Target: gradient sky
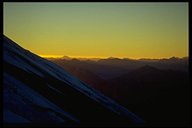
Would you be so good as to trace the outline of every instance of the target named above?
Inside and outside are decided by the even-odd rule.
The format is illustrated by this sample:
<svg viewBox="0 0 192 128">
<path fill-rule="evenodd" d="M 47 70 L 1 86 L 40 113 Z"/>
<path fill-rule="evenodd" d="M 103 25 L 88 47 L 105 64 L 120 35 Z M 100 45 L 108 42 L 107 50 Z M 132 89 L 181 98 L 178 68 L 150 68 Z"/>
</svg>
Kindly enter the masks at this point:
<svg viewBox="0 0 192 128">
<path fill-rule="evenodd" d="M 172 3 L 104 3 L 47 3 L 33 3 L 35 2 L 27 3 L 20 2 L 16 3 L 8 3 L 4 2 L 4 9 L 3 22 L 4 26 L 3 30 L 5 35 L 13 40 L 23 47 L 39 55 L 50 56 L 63 56 L 65 55 L 75 57 L 117 57 L 124 58 L 122 57 L 135 58 L 159 58 L 175 56 L 180 57 L 188 56 L 188 2 Z"/>
</svg>

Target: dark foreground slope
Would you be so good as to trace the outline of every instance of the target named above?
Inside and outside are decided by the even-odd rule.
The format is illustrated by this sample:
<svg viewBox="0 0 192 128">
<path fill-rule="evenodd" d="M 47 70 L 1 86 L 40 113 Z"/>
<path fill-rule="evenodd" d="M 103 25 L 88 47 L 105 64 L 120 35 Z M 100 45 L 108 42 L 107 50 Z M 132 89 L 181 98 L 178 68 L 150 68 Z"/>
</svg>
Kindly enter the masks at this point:
<svg viewBox="0 0 192 128">
<path fill-rule="evenodd" d="M 115 125 L 113 124 L 122 125 L 136 125 L 143 124 L 143 120 L 134 114 L 110 99 L 83 83 L 79 80 L 71 75 L 55 64 L 40 57 L 24 49 L 6 37 L 4 37 L 3 44 L 3 66 L 4 70 L 3 75 L 3 121 L 8 124 L 13 123 L 35 123 L 39 124 L 56 123 L 70 125 L 96 125 Z"/>
</svg>

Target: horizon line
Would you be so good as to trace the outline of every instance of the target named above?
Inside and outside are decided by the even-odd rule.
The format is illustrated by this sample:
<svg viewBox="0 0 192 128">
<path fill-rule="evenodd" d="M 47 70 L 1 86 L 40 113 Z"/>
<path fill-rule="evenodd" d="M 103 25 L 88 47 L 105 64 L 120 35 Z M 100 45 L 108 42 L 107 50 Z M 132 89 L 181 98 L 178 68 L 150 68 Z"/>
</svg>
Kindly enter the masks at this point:
<svg viewBox="0 0 192 128">
<path fill-rule="evenodd" d="M 151 57 L 120 57 L 110 56 L 106 57 L 105 55 L 105 57 L 93 56 L 89 57 L 81 56 L 74 56 L 60 55 L 39 55 L 40 57 L 45 58 L 52 58 L 57 59 L 61 58 L 66 59 L 107 59 L 111 58 L 124 59 L 131 59 L 135 60 L 144 59 L 164 59 L 177 58 L 181 58 L 179 59 L 184 58 L 188 58 L 188 56 L 179 57 L 177 56 L 163 57 L 157 57 L 159 58 Z"/>
</svg>

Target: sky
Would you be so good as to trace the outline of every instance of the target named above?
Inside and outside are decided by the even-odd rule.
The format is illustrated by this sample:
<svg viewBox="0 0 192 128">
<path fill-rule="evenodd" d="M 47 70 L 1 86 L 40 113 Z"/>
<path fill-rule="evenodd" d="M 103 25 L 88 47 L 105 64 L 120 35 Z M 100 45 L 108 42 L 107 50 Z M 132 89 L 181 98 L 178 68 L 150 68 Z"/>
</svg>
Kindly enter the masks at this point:
<svg viewBox="0 0 192 128">
<path fill-rule="evenodd" d="M 99 58 L 111 57 L 128 58 L 163 58 L 175 56 L 180 57 L 188 56 L 188 2 L 152 3 L 147 2 L 145 3 L 134 2 L 98 3 L 99 2 L 91 3 L 69 3 L 65 2 L 61 3 L 57 2 L 56 3 L 50 2 L 37 3 L 33 2 L 3 2 L 3 33 L 8 37 L 26 49 L 41 56 L 51 57 L 68 56 L 72 57 Z"/>
</svg>

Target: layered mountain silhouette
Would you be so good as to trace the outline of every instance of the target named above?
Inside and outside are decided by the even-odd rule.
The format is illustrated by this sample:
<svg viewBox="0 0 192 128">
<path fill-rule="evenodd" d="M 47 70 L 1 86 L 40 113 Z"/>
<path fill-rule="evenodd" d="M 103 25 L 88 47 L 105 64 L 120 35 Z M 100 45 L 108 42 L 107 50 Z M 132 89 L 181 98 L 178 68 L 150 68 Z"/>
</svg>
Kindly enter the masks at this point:
<svg viewBox="0 0 192 128">
<path fill-rule="evenodd" d="M 181 58 L 173 57 L 166 59 L 141 59 L 137 60 L 129 59 L 125 58 L 125 59 L 114 58 L 112 57 L 105 59 L 92 60 L 90 59 L 86 60 L 70 58 L 65 56 L 65 58 L 58 58 L 56 59 L 52 58 L 48 58 L 48 60 L 49 60 L 57 64 L 58 64 L 64 68 L 76 67 L 77 68 L 83 70 L 89 71 L 102 78 L 103 79 L 107 80 L 115 78 L 127 73 L 133 70 L 146 66 L 146 65 L 159 69 L 168 70 L 166 69 L 172 70 L 188 72 L 188 57 Z"/>
<path fill-rule="evenodd" d="M 115 58 L 101 59 L 97 61 L 87 60 L 80 60 L 76 59 L 72 60 L 60 59 L 49 59 L 53 62 L 59 65 L 83 81 L 89 83 L 89 85 L 97 89 L 104 94 L 112 98 L 122 105 L 126 107 L 140 116 L 150 123 L 150 126 L 189 126 L 190 122 L 190 88 L 188 66 L 188 57 L 182 58 L 172 57 L 167 59 L 138 59 L 140 60 L 121 59 Z"/>
<path fill-rule="evenodd" d="M 47 60 L 40 57 L 21 47 L 5 36 L 3 38 L 3 69 L 4 67 L 3 76 L 3 121 L 8 124 L 15 123 L 34 123 L 39 124 L 56 123 L 68 125 L 104 125 L 116 125 L 114 124 L 130 126 L 142 124 L 144 123 L 143 119 L 142 119 L 124 107 L 113 100 L 105 96 L 101 93 L 90 86 L 81 81 L 57 65 Z"/>
</svg>

